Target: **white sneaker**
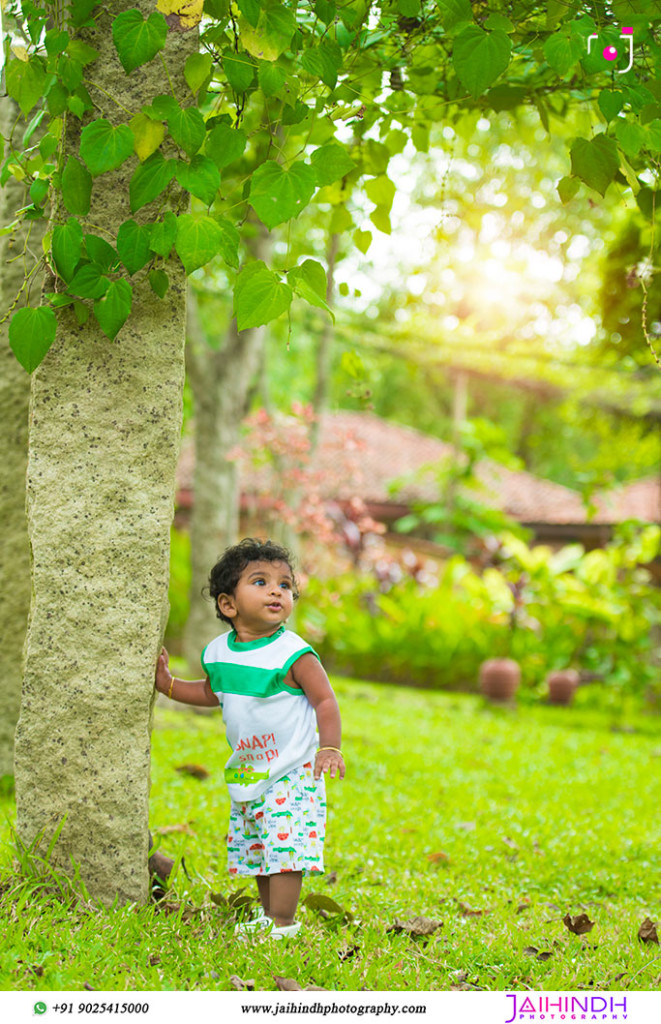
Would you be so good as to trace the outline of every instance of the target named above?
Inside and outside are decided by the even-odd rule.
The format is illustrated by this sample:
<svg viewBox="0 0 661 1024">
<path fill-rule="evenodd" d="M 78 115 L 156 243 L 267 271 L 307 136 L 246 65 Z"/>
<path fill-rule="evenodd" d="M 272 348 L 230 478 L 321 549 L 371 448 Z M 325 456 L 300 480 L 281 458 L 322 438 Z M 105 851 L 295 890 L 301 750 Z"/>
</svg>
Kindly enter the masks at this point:
<svg viewBox="0 0 661 1024">
<path fill-rule="evenodd" d="M 265 933 L 265 937 L 279 940 L 294 937 L 298 932 L 301 927 L 301 922 L 296 922 L 289 926 L 275 926 Z"/>
<path fill-rule="evenodd" d="M 270 927 L 272 923 L 272 919 L 266 916 L 262 907 L 248 920 L 240 923 L 236 925 L 234 934 L 237 936 L 243 936 L 255 933 Z"/>
</svg>

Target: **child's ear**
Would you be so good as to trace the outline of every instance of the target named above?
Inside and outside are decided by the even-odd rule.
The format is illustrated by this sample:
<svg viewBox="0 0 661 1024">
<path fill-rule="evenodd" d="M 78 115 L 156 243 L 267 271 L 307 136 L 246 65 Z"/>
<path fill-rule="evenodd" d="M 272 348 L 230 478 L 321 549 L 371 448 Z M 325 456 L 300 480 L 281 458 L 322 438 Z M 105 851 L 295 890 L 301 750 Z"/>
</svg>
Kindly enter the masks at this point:
<svg viewBox="0 0 661 1024">
<path fill-rule="evenodd" d="M 232 595 L 224 594 L 220 594 L 217 598 L 217 605 L 222 614 L 229 618 L 233 618 L 237 614 L 237 610 Z"/>
</svg>

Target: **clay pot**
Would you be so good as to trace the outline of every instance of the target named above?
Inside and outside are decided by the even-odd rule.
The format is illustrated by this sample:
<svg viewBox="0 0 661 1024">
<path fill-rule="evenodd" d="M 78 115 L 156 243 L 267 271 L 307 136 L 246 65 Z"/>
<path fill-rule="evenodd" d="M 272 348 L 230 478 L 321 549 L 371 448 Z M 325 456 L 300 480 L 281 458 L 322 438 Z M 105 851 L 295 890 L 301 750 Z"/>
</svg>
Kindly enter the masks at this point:
<svg viewBox="0 0 661 1024">
<path fill-rule="evenodd" d="M 495 701 L 506 701 L 512 699 L 520 683 L 521 675 L 520 666 L 516 661 L 506 658 L 494 658 L 481 663 L 479 675 L 480 685 L 483 694 L 488 698 Z"/>
<path fill-rule="evenodd" d="M 568 705 L 572 700 L 576 689 L 579 683 L 579 675 L 577 671 L 573 669 L 568 669 L 550 672 L 546 678 L 549 702 L 558 705 Z"/>
</svg>

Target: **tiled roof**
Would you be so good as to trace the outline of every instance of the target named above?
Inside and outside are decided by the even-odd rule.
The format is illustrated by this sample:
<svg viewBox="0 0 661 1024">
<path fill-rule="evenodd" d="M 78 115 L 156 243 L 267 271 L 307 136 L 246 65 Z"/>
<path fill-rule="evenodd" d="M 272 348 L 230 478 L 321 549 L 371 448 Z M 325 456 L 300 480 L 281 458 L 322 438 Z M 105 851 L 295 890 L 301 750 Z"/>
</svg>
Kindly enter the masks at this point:
<svg viewBox="0 0 661 1024">
<path fill-rule="evenodd" d="M 423 467 L 449 457 L 453 451 L 450 444 L 410 428 L 382 419 L 371 413 L 341 411 L 327 414 L 322 419 L 319 448 L 313 465 L 329 483 L 325 495 L 330 499 L 348 499 L 357 493 L 368 504 L 383 506 L 389 504 L 401 506 L 417 499 L 433 500 L 437 494 L 432 474 L 421 472 Z M 485 485 L 485 490 L 474 494 L 486 504 L 503 511 L 523 523 L 583 524 L 587 522 L 586 510 L 579 492 L 522 471 L 515 471 L 485 459 L 477 468 L 477 475 Z M 598 499 L 599 513 L 590 521 L 596 523 L 614 523 L 630 517 L 655 522 L 661 521 L 661 498 L 658 478 L 638 481 Z M 360 482 L 357 487 L 354 481 L 338 482 L 346 478 L 345 458 L 337 444 L 337 436 L 342 434 L 354 437 L 359 446 L 352 459 L 360 465 Z M 179 491 L 190 491 L 192 487 L 193 453 L 191 440 L 185 440 L 178 467 L 177 484 Z M 260 471 L 239 463 L 242 492 L 249 493 L 259 488 Z M 397 492 L 392 493 L 391 482 L 408 477 Z"/>
</svg>

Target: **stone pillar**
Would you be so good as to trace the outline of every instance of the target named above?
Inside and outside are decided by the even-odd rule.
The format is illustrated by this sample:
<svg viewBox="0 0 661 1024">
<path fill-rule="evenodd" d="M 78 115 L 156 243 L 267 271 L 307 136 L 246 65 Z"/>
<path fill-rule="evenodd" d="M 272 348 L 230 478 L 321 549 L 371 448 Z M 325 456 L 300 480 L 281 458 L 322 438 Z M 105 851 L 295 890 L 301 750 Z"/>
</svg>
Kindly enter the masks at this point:
<svg viewBox="0 0 661 1024">
<path fill-rule="evenodd" d="M 102 334 L 92 317 L 82 328 L 68 308 L 59 313 L 58 338 L 33 377 L 30 417 L 27 508 L 33 575 L 23 696 L 15 750 L 18 835 L 27 844 L 43 832 L 45 845 L 62 819 L 66 818 L 51 863 L 67 872 L 75 861 L 91 896 L 106 903 L 147 900 L 148 812 L 151 707 L 155 664 L 166 622 L 170 526 L 174 507 L 174 477 L 180 437 L 184 372 L 185 280 L 180 263 L 166 265 L 171 284 L 164 300 L 155 297 L 143 271 L 134 275 L 133 315 L 112 343 Z M 135 113 L 155 95 L 170 91 L 159 59 L 125 76 L 111 42 L 110 19 L 131 6 L 149 15 L 154 3 L 114 3 L 83 35 L 101 54 L 90 77 L 100 88 L 91 92 L 103 115 L 117 124 L 129 119 L 121 105 Z M 130 160 L 116 171 L 95 179 L 89 218 L 82 218 L 84 230 L 115 235 L 120 224 L 129 217 L 127 186 L 137 161 Z M 184 96 L 182 77 L 186 56 L 196 48 L 196 33 L 169 32 L 165 55 L 171 77 Z M 77 152 L 78 137 L 67 138 L 68 151 Z M 156 211 L 148 207 L 135 218 L 149 220 Z"/>
</svg>

